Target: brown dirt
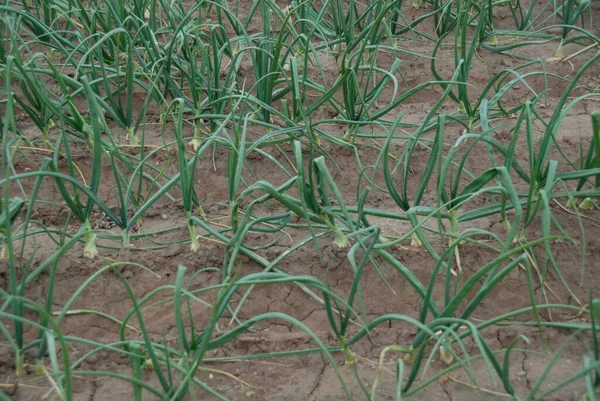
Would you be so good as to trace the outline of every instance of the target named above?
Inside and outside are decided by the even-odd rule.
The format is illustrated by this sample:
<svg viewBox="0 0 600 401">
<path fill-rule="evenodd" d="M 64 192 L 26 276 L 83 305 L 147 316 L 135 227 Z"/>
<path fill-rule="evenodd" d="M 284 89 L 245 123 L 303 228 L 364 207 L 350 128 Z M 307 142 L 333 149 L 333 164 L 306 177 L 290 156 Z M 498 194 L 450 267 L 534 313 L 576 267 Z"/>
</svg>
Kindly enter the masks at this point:
<svg viewBox="0 0 600 401">
<path fill-rule="evenodd" d="M 132 240 L 134 250 L 118 250 L 118 240 L 101 239 L 100 257 L 92 261 L 81 258 L 82 244 L 75 245 L 58 263 L 54 310 L 60 310 L 83 282 L 109 262 L 123 262 L 119 268 L 138 299 L 162 286 L 174 285 L 177 267 L 186 266 L 189 276 L 206 268 L 190 284 L 190 290 L 220 284 L 225 247 L 211 238 L 202 238 L 200 251 L 193 253 L 184 241 L 189 238 L 180 202 L 164 200 L 150 209 L 136 233 L 141 234 L 179 227 L 162 235 Z M 347 400 L 333 369 L 319 353 L 266 360 L 223 362 L 207 360 L 198 376 L 231 400 Z M 538 302 L 545 293 L 548 302 L 579 305 L 573 295 L 586 305 L 590 288 L 597 297 L 600 291 L 600 258 L 600 212 L 585 213 L 585 268 L 582 273 L 583 246 L 556 241 L 550 245 L 563 275 L 574 294 L 570 294 L 551 270 L 545 290 L 536 283 Z M 573 333 L 565 330 L 546 328 L 543 340 L 534 326 L 520 325 L 485 329 L 483 335 L 493 349 L 504 349 L 516 336 L 525 335 L 531 343 L 520 342 L 511 356 L 511 378 L 517 394 L 524 397 L 542 376 L 552 356 Z M 337 345 L 322 306 L 293 284 L 255 287 L 238 316 L 242 321 L 265 312 L 284 312 L 304 323 L 328 345 Z M 282 260 L 276 267 L 292 275 L 311 275 L 330 283 L 333 292 L 343 297 L 349 293 L 353 278 L 346 250 L 336 250 L 329 235 L 319 240 L 320 254 L 311 241 Z M 402 276 L 390 266 L 382 262 L 381 270 L 393 291 L 388 288 L 374 268 L 366 269 L 360 283 L 368 319 L 391 313 L 418 317 L 419 297 Z M 289 325 L 272 320 L 255 325 L 256 333 L 248 332 L 207 356 L 213 358 L 243 356 L 261 352 L 292 351 L 315 346 L 308 335 Z M 475 360 L 473 370 L 484 393 L 473 389 L 465 372 L 458 370 L 440 378 L 413 397 L 419 400 L 507 399 L 497 377 L 491 379 L 484 364 Z M 227 150 L 216 148 L 213 161 L 209 155 L 199 161 L 196 182 L 209 222 L 228 225 Z M 351 347 L 358 357 L 357 375 L 370 390 L 383 347 L 394 344 L 409 346 L 416 329 L 406 324 L 392 322 L 377 327 L 370 335 Z M 122 320 L 133 305 L 116 273 L 108 271 L 92 281 L 70 308 L 101 311 Z M 524 271 L 516 270 L 491 293 L 472 318 L 474 322 L 531 305 Z M 365 167 L 375 163 L 379 151 L 363 147 L 356 151 L 330 144 L 323 144 L 339 168 L 328 165 L 348 204 L 355 204 L 358 172 L 356 155 Z M 13 378 L 13 357 L 8 347 L 0 347 L 0 388 L 17 400 L 37 400 L 53 390 L 47 379 L 34 377 L 30 366 L 26 378 Z M 578 103 L 565 120 L 556 139 L 572 160 L 578 160 L 579 140 L 589 141 L 591 130 L 589 113 L 600 106 L 596 98 Z M 75 313 L 65 318 L 61 326 L 62 334 L 104 343 L 119 341 L 118 324 L 91 313 Z M 575 334 L 539 387 L 541 393 L 582 368 L 584 356 L 589 355 L 589 335 Z M 111 378 L 75 376 L 75 400 L 131 400 L 132 386 Z M 475 98 L 495 73 L 522 63 L 514 56 L 499 55 L 481 50 L 471 70 L 471 93 Z M 172 302 L 154 305 L 144 310 L 145 323 L 154 340 L 177 344 Z M 565 79 L 549 79 L 547 107 L 541 111 L 547 119 L 573 73 L 590 55 L 584 54 L 566 63 L 547 65 L 548 70 Z M 434 262 L 424 249 L 405 246 L 395 248 L 392 254 L 427 285 Z M 307 236 L 306 232 L 292 229 L 279 237 L 269 234 L 249 234 L 247 244 L 274 243 L 260 255 L 271 261 L 287 250 L 291 244 Z M 408 99 L 398 109 L 409 123 L 420 123 L 442 91 L 435 86 Z M 131 375 L 129 358 L 106 352 L 86 359 L 79 369 Z M 278 184 L 287 178 L 269 159 L 250 154 L 245 177 L 249 182 L 262 178 Z M 405 54 L 401 71 L 403 81 L 409 88 L 430 80 L 429 61 Z M 460 249 L 465 279 L 496 255 L 483 246 L 465 243 Z M 32 217 L 51 229 L 61 229 L 66 216 L 63 208 L 41 203 Z M 28 240 L 26 258 L 37 248 L 33 260 L 34 269 L 58 249 L 46 235 L 38 235 Z M 377 400 L 395 400 L 395 354 L 389 353 Z M 577 239 L 582 238 L 577 216 L 556 202 L 551 207 L 562 228 Z M 17 173 L 35 169 L 45 154 L 25 149 L 16 162 Z M 546 399 L 561 400 L 580 400 L 584 389 L 580 379 Z M 522 49 L 522 57 L 546 59 L 554 54 L 556 42 Z M 351 365 L 340 367 L 353 399 L 365 399 Z M 374 191 L 367 202 L 370 206 L 393 211 L 397 208 L 387 193 Z M 111 204 L 116 189 L 107 163 L 99 198 Z M 26 294 L 37 300 L 46 296 L 48 275 L 44 274 L 29 286 Z M 440 52 L 439 72 L 449 78 L 453 70 L 452 50 L 449 45 Z M 526 86 L 521 84 L 510 90 L 505 104 L 519 104 L 532 96 Z M 408 226 L 395 221 L 371 218 L 389 235 L 406 233 Z M 472 226 L 502 233 L 501 221 L 496 215 L 473 222 Z M 192 313 L 196 330 L 201 330 L 209 318 L 210 308 L 195 305 Z M 482 152 L 471 157 L 467 166 L 473 173 L 489 168 L 489 158 Z M 76 161 L 86 177 L 91 172 L 86 147 L 73 148 Z M 549 321 L 584 321 L 588 318 L 555 311 L 541 313 Z M 49 180 L 41 188 L 39 199 L 61 203 L 60 195 Z M 243 275 L 261 271 L 262 267 L 243 255 L 236 262 Z M 421 150 L 422 162 L 415 161 L 411 186 L 415 189 L 428 152 Z M 156 164 L 172 172 L 175 168 L 175 154 L 157 157 Z M 430 55 L 431 45 L 406 41 L 402 47 Z M 71 361 L 83 356 L 90 347 L 74 343 L 69 349 Z M 498 131 L 498 139 L 507 141 L 515 119 L 510 117 Z M 94 226 L 120 236 L 120 231 L 102 223 L 103 213 L 96 213 Z M 445 367 L 435 354 L 428 372 L 419 383 Z M 147 138 L 151 144 L 161 144 L 160 131 L 149 124 Z M 18 127 L 32 137 L 40 136 L 30 122 L 21 119 Z M 331 134 L 342 135 L 346 128 L 335 123 L 318 127 Z M 448 131 L 448 148 L 463 131 L 452 126 Z M 592 83 L 598 77 L 600 66 L 594 66 L 583 80 Z M 536 92 L 545 90 L 541 77 L 527 81 Z M 0 285 L 6 288 L 8 277 L 4 261 L 0 266 Z M 528 231 L 530 238 L 540 237 L 540 224 L 536 221 Z M 441 301 L 444 279 L 442 275 L 435 290 L 436 300 Z M 331 60 L 328 80 L 336 79 L 335 63 Z M 140 338 L 136 330 L 127 330 L 124 335 L 130 339 Z M 467 351 L 477 352 L 476 343 L 466 341 Z M 159 385 L 150 371 L 145 376 L 152 385 Z M 33 339 L 38 333 L 30 327 L 26 338 Z M 32 181 L 23 183 L 27 194 L 34 186 Z M 537 260 L 543 260 L 543 248 L 536 248 Z M 425 196 L 423 204 L 434 204 L 433 196 Z M 224 318 L 220 327 L 225 332 L 230 321 Z M 154 275 L 131 264 L 144 264 Z M 208 302 L 214 301 L 215 293 L 202 296 Z M 79 228 L 75 222 L 68 227 L 71 234 Z M 343 355 L 334 355 L 338 364 L 343 366 Z M 34 355 L 27 353 L 27 362 L 33 365 Z M 251 78 L 249 64 L 241 70 Z M 519 161 L 525 162 L 528 156 L 521 151 Z M 573 96 L 586 92 L 586 88 L 578 88 Z M 204 392 L 199 399 L 214 400 Z M 526 188 L 515 176 L 517 187 Z M 407 9 L 409 17 L 419 12 Z M 155 399 L 148 392 L 143 399 Z M 381 174 L 374 179 L 382 185 Z M 455 107 L 449 103 L 445 108 L 450 111 Z M 168 297 L 160 294 L 154 301 Z"/>
</svg>

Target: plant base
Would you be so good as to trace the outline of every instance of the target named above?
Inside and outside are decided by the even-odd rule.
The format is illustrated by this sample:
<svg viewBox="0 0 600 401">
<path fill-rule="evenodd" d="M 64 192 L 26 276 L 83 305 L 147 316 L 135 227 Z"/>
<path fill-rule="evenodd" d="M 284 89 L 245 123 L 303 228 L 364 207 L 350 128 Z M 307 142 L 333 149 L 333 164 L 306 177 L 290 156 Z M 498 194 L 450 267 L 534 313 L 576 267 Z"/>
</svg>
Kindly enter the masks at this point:
<svg viewBox="0 0 600 401">
<path fill-rule="evenodd" d="M 36 376 L 46 376 L 46 371 L 43 358 L 41 359 L 37 359 L 36 362 L 35 368 L 35 372 L 34 372 Z"/>
<path fill-rule="evenodd" d="M 24 356 L 21 350 L 17 350 L 15 358 L 16 358 L 16 367 L 15 374 L 17 377 L 21 377 L 25 375 L 26 373 L 24 361 Z"/>
<path fill-rule="evenodd" d="M 85 223 L 84 221 L 84 226 L 87 230 L 85 234 L 85 244 L 83 254 L 84 257 L 92 259 L 96 257 L 98 253 L 96 245 L 96 234 L 92 233 L 90 221 L 87 219 Z"/>
<path fill-rule="evenodd" d="M 200 249 L 198 238 L 195 227 L 196 226 L 192 223 L 188 223 L 188 226 L 190 234 L 191 244 L 191 248 L 190 246 L 191 251 L 196 252 Z"/>
</svg>

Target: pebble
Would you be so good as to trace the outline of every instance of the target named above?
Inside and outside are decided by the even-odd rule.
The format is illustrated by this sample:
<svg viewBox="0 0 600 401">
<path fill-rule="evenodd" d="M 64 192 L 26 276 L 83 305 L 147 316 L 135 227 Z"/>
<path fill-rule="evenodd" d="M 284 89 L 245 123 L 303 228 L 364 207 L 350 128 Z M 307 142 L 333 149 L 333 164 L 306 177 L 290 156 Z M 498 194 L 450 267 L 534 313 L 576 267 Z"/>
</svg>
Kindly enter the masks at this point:
<svg viewBox="0 0 600 401">
<path fill-rule="evenodd" d="M 168 218 L 168 216 L 167 215 L 163 213 L 163 214 L 160 215 L 161 219 L 163 220 L 167 220 Z"/>
<path fill-rule="evenodd" d="M 98 355 L 97 353 L 90 356 L 86 359 L 88 363 L 93 364 L 97 363 L 98 359 Z"/>
</svg>

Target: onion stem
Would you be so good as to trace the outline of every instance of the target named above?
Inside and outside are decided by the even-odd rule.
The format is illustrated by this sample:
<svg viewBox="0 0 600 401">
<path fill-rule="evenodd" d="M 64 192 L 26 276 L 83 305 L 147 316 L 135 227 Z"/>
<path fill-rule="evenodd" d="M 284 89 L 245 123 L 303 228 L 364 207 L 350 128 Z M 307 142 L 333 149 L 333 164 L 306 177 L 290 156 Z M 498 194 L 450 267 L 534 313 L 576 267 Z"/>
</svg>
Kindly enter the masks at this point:
<svg viewBox="0 0 600 401">
<path fill-rule="evenodd" d="M 85 240 L 84 252 L 83 253 L 84 257 L 92 259 L 96 257 L 98 253 L 96 245 L 96 234 L 92 231 L 90 222 L 88 217 L 84 223 L 84 228 L 87 230 L 84 236 Z"/>
<path fill-rule="evenodd" d="M 24 355 L 22 350 L 18 349 L 16 352 L 15 358 L 16 358 L 15 362 L 16 368 L 15 373 L 17 377 L 21 377 L 25 375 L 26 373 L 24 361 Z"/>
<path fill-rule="evenodd" d="M 196 252 L 200 249 L 200 245 L 198 239 L 198 237 L 194 223 L 190 220 L 188 222 L 188 226 L 190 234 L 191 244 L 191 248 L 190 246 L 191 251 Z"/>
</svg>

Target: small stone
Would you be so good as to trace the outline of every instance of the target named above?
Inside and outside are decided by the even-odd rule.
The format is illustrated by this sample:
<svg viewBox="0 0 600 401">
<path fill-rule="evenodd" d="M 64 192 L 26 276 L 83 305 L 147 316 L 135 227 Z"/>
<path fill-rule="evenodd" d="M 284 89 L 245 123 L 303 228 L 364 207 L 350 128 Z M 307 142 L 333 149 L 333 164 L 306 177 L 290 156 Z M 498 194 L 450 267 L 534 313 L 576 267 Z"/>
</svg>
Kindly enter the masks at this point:
<svg viewBox="0 0 600 401">
<path fill-rule="evenodd" d="M 98 354 L 96 353 L 88 357 L 86 360 L 88 363 L 93 364 L 97 363 L 98 359 Z"/>
<path fill-rule="evenodd" d="M 168 218 L 168 216 L 167 215 L 163 213 L 163 214 L 160 215 L 161 219 L 163 220 L 167 220 Z"/>
</svg>

